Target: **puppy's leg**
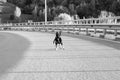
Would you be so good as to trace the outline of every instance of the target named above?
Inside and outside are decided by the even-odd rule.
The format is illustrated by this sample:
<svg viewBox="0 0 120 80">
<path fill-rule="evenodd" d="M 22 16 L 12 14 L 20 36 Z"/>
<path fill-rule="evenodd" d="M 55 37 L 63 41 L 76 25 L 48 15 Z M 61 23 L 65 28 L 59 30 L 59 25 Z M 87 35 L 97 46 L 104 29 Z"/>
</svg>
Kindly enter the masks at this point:
<svg viewBox="0 0 120 80">
<path fill-rule="evenodd" d="M 61 43 L 61 44 L 61 49 L 65 50 L 64 49 L 63 43 Z"/>
<path fill-rule="evenodd" d="M 59 43 L 59 49 L 61 49 L 61 45 Z"/>
<path fill-rule="evenodd" d="M 56 43 L 55 48 L 55 50 L 58 50 L 58 47 Z"/>
</svg>

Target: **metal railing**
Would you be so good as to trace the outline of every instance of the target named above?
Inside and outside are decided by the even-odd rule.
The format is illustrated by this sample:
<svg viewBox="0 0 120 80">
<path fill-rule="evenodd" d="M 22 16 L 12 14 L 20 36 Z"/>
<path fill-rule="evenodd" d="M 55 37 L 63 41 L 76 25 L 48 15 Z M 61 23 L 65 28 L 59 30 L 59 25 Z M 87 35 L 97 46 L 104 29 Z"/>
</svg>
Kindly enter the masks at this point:
<svg viewBox="0 0 120 80">
<path fill-rule="evenodd" d="M 103 18 L 96 18 L 84 19 L 74 20 L 60 21 L 49 21 L 48 20 L 47 25 L 100 25 L 107 24 L 105 25 L 110 24 L 119 24 L 120 22 L 120 16 L 116 16 L 118 17 Z M 33 22 L 27 23 L 29 22 L 25 22 L 21 23 L 8 23 L 0 24 L 0 27 L 5 26 L 29 26 L 27 25 L 32 26 L 30 25 L 34 26 L 38 26 L 45 25 L 45 22 Z"/>
<path fill-rule="evenodd" d="M 4 29 L 6 30 L 7 28 L 11 30 L 25 30 L 30 31 L 28 30 L 33 31 L 42 31 L 40 30 L 48 31 L 63 30 L 61 31 L 71 32 L 71 31 L 75 33 L 76 31 L 76 33 L 85 32 L 87 36 L 88 35 L 92 32 L 95 34 L 96 34 L 100 32 L 103 32 L 101 33 L 105 36 L 108 32 L 108 30 L 112 30 L 111 34 L 112 33 L 115 37 L 116 36 L 120 34 L 120 16 L 116 17 L 106 18 L 99 18 L 83 19 L 76 20 L 64 21 L 48 21 L 46 26 L 45 23 L 46 22 L 34 22 L 26 23 L 28 22 L 20 23 L 14 23 L 0 24 L 0 29 L 1 27 L 4 31 Z"/>
</svg>

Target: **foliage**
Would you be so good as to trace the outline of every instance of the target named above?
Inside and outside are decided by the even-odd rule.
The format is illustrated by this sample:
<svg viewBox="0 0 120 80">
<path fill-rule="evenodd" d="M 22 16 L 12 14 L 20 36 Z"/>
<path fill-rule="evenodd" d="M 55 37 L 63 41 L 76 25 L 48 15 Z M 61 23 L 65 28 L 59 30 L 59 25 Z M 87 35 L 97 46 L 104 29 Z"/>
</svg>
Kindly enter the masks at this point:
<svg viewBox="0 0 120 80">
<path fill-rule="evenodd" d="M 80 18 L 87 17 L 85 18 L 94 17 L 98 17 L 101 11 L 104 10 L 109 12 L 113 12 L 115 15 L 120 16 L 120 1 L 118 0 L 47 0 L 48 10 L 48 20 L 52 20 L 61 13 L 67 13 L 71 15 L 73 15 L 78 14 Z M 8 0 L 8 2 L 12 3 L 20 7 L 21 8 L 23 13 L 32 14 L 36 15 L 36 17 L 40 17 L 42 19 L 37 19 L 41 21 L 44 20 L 44 8 L 45 0 Z M 37 7 L 37 8 L 34 7 L 38 6 Z"/>
</svg>

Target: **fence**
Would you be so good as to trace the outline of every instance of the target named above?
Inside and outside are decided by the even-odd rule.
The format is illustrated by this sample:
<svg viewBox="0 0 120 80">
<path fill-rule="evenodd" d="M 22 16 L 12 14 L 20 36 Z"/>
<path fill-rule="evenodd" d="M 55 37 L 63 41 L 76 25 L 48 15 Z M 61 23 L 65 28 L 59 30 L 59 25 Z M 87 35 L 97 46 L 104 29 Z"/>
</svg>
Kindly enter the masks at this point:
<svg viewBox="0 0 120 80">
<path fill-rule="evenodd" d="M 105 24 L 116 24 L 120 23 L 120 16 L 116 17 L 104 18 L 97 18 L 83 19 L 76 20 L 64 21 L 49 21 L 48 20 L 47 25 L 86 25 L 91 24 L 89 25 L 96 24 L 100 25 Z M 28 22 L 24 22 L 22 23 L 8 23 L 0 24 L 0 26 L 24 26 L 28 25 L 31 26 L 29 25 L 36 26 L 45 25 L 45 23 L 43 22 L 34 22 L 26 23 Z"/>
<path fill-rule="evenodd" d="M 35 31 L 50 31 L 61 30 L 65 32 L 72 33 L 70 32 L 74 33 L 78 33 L 77 34 L 84 32 L 87 35 L 96 34 L 101 33 L 100 37 L 102 34 L 103 38 L 106 34 L 111 34 L 115 36 L 119 35 L 120 33 L 120 17 L 118 16 L 119 17 L 103 18 L 96 18 L 88 19 L 84 19 L 69 21 L 48 21 L 46 26 L 44 22 L 35 22 L 25 23 L 27 22 L 23 23 L 14 23 L 0 24 L 1 29 L 4 30 L 8 30 L 6 29 L 13 30 L 20 30 Z"/>
</svg>

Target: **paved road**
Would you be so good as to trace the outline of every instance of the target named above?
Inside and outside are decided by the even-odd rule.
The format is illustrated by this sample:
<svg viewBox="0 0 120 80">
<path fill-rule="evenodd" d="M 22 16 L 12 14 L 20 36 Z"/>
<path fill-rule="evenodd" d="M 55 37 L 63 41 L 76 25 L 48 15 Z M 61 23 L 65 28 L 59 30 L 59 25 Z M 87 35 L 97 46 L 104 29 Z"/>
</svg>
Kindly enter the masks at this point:
<svg viewBox="0 0 120 80">
<path fill-rule="evenodd" d="M 0 80 L 119 80 L 120 78 L 120 50 L 114 46 L 110 46 L 115 44 L 118 48 L 120 43 L 109 42 L 111 41 L 98 40 L 89 38 L 82 38 L 84 37 L 79 38 L 67 36 L 62 36 L 65 48 L 65 50 L 61 50 L 55 51 L 52 43 L 54 36 L 54 34 L 45 33 L 31 32 L 0 32 L 0 40 L 1 38 L 0 47 Z M 2 55 L 4 55 L 3 59 Z"/>
</svg>

